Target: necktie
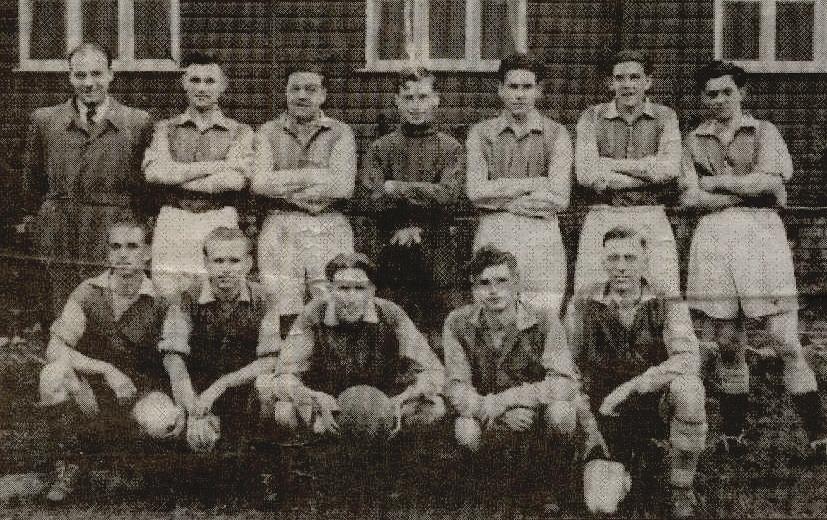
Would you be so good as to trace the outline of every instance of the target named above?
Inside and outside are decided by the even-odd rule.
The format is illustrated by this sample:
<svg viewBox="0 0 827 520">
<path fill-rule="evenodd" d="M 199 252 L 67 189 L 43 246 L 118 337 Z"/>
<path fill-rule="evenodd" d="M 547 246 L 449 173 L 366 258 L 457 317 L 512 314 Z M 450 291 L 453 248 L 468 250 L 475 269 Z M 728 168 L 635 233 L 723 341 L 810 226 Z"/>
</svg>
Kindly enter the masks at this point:
<svg viewBox="0 0 827 520">
<path fill-rule="evenodd" d="M 97 108 L 98 108 L 96 104 L 87 104 L 87 124 L 92 127 L 95 123 L 94 117 L 95 118 L 97 112 Z"/>
</svg>

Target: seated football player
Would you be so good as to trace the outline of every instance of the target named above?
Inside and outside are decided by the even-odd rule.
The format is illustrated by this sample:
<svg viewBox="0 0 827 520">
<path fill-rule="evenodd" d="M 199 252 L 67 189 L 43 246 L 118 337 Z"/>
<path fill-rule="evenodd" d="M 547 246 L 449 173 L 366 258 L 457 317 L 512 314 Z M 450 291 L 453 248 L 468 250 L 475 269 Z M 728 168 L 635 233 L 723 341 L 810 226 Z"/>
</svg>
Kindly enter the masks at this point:
<svg viewBox="0 0 827 520">
<path fill-rule="evenodd" d="M 698 375 L 699 363 L 698 345 L 685 303 L 678 296 L 664 296 L 664 290 L 649 284 L 645 277 L 648 261 L 648 247 L 641 233 L 631 228 L 618 226 L 603 235 L 603 265 L 608 282 L 595 282 L 577 293 L 570 304 L 566 320 L 570 345 L 582 374 L 582 390 L 588 397 L 608 449 L 604 455 L 623 463 L 627 470 L 634 474 L 636 465 L 654 452 L 653 447 L 668 435 L 670 450 L 672 515 L 678 518 L 693 516 L 696 499 L 692 489 L 699 456 L 704 448 L 707 430 L 704 387 Z M 632 491 L 641 488 L 640 484 L 632 484 Z"/>
<path fill-rule="evenodd" d="M 155 298 L 152 285 L 144 272 L 149 259 L 148 229 L 132 219 L 114 222 L 108 231 L 108 269 L 98 276 L 85 280 L 72 292 L 59 318 L 52 323 L 47 351 L 48 364 L 43 368 L 40 378 L 41 405 L 49 415 L 55 415 L 49 421 L 56 430 L 49 440 L 63 452 L 58 455 L 56 477 L 46 498 L 53 502 L 61 502 L 72 492 L 81 466 L 90 466 L 93 460 L 119 455 L 131 448 L 140 430 L 131 413 L 132 407 L 138 397 L 164 387 L 164 369 L 156 348 L 165 311 L 162 301 Z M 172 422 L 168 431 L 155 432 L 155 436 L 175 435 L 183 423 Z"/>
<path fill-rule="evenodd" d="M 374 296 L 375 267 L 363 253 L 338 254 L 326 265 L 326 276 L 330 284 L 331 298 L 314 301 L 307 305 L 293 326 L 282 348 L 274 371 L 259 378 L 256 384 L 262 400 L 271 404 L 276 425 L 285 432 L 307 427 L 320 435 L 352 433 L 341 429 L 339 405 L 346 400 L 356 408 L 375 407 L 375 416 L 384 422 L 390 406 L 396 410 L 396 423 L 375 425 L 374 431 L 387 438 L 398 429 L 432 424 L 444 416 L 445 406 L 441 395 L 444 375 L 442 365 L 423 336 L 403 310 L 394 303 Z M 359 403 L 359 396 L 376 398 Z"/>
<path fill-rule="evenodd" d="M 455 436 L 459 445 L 472 451 L 479 450 L 486 438 L 498 433 L 536 431 L 547 437 L 565 438 L 573 435 L 577 427 L 577 374 L 566 341 L 566 333 L 554 312 L 526 302 L 519 290 L 520 278 L 517 260 L 514 255 L 489 244 L 477 250 L 468 267 L 473 289 L 474 303 L 456 309 L 450 313 L 444 324 L 443 335 L 446 369 L 446 396 L 457 415 L 455 422 Z"/>
<path fill-rule="evenodd" d="M 207 278 L 197 290 L 183 293 L 180 304 L 170 306 L 163 328 L 163 337 L 158 345 L 169 379 L 174 400 L 187 412 L 187 442 L 195 452 L 208 452 L 217 447 L 221 452 L 241 450 L 257 425 L 258 411 L 252 384 L 257 376 L 273 369 L 279 345 L 277 310 L 261 286 L 247 279 L 253 264 L 252 252 L 253 244 L 240 229 L 220 227 L 207 234 L 203 249 Z"/>
</svg>

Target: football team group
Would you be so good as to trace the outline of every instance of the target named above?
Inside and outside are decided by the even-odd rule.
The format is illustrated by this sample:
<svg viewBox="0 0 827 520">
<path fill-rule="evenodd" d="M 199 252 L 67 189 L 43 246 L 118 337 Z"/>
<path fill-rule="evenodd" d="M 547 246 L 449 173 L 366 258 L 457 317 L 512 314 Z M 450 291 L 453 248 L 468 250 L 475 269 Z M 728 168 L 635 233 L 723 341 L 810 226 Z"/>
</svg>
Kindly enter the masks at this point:
<svg viewBox="0 0 827 520">
<path fill-rule="evenodd" d="M 24 200 L 29 213 L 18 229 L 31 231 L 48 274 L 53 315 L 45 365 L 40 376 L 40 409 L 52 415 L 55 474 L 47 499 L 62 502 L 99 453 L 131 449 L 143 438 L 186 447 L 196 457 L 258 438 L 287 442 L 298 437 L 348 437 L 364 443 L 386 442 L 400 431 L 452 424 L 456 449 L 471 457 L 500 438 L 517 435 L 561 446 L 571 443 L 598 480 L 615 463 L 630 471 L 651 442 L 667 446 L 672 516 L 693 517 L 698 502 L 693 488 L 699 457 L 706 445 L 707 416 L 698 340 L 717 346 L 714 364 L 721 419 L 719 449 L 735 458 L 745 450 L 749 383 L 745 319 L 761 319 L 783 365 L 783 379 L 814 454 L 827 454 L 827 430 L 814 373 L 804 359 L 798 333 L 798 304 L 791 253 L 777 209 L 786 205 L 785 185 L 794 169 L 779 129 L 742 111 L 747 74 L 734 64 L 714 60 L 699 69 L 694 79 L 708 117 L 682 138 L 675 111 L 649 99 L 652 67 L 644 52 L 623 49 L 605 62 L 605 80 L 613 98 L 585 109 L 577 122 L 575 143 L 564 126 L 540 113 L 535 106 L 542 95 L 543 68 L 530 54 L 516 54 L 503 59 L 496 78 L 501 114 L 472 126 L 464 146 L 434 123 L 440 99 L 434 75 L 420 66 L 403 70 L 397 80 L 398 129 L 374 141 L 358 170 L 354 134 L 347 124 L 323 114 L 327 78 L 313 66 L 291 70 L 286 77 L 286 111 L 256 130 L 223 114 L 218 104 L 230 81 L 220 63 L 208 55 L 191 55 L 183 64 L 181 83 L 189 105 L 182 114 L 153 124 L 147 112 L 122 105 L 107 93 L 114 77 L 108 52 L 88 42 L 69 54 L 69 81 L 75 91 L 68 102 L 34 111 L 27 135 Z M 579 236 L 573 293 L 564 308 L 568 267 L 557 215 L 569 206 L 573 170 L 576 182 L 595 193 Z M 676 243 L 664 206 L 695 207 L 701 216 L 692 238 L 685 300 L 681 293 Z M 449 228 L 456 203 L 465 196 L 478 210 L 473 257 L 457 260 Z M 343 209 L 350 200 L 376 216 L 375 231 L 382 246 L 376 260 L 354 250 L 354 231 Z M 466 260 L 474 302 L 463 305 L 451 298 L 448 263 Z M 588 498 L 593 511 L 612 511 L 616 505 Z"/>
</svg>

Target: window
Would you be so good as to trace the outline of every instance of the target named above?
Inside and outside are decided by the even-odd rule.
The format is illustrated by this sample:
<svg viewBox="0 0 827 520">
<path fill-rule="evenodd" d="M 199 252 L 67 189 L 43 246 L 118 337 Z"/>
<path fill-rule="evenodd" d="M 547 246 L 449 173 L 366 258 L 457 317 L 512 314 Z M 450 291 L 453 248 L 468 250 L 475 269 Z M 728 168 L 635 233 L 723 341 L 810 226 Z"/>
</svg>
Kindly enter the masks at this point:
<svg viewBox="0 0 827 520">
<path fill-rule="evenodd" d="M 719 59 L 735 61 L 749 70 L 757 72 L 827 72 L 827 0 L 715 0 L 715 56 Z"/>
<path fill-rule="evenodd" d="M 180 21 L 179 0 L 19 0 L 19 45 L 21 70 L 48 71 L 60 71 L 69 69 L 65 57 L 68 51 L 84 41 L 95 41 L 107 47 L 113 55 L 113 67 L 117 70 L 176 70 L 180 51 L 179 25 Z"/>
<path fill-rule="evenodd" d="M 422 63 L 434 70 L 470 70 L 489 71 L 498 69 L 500 58 L 514 51 L 526 51 L 527 44 L 526 0 L 366 0 L 366 66 L 368 70 L 387 71 L 397 70 L 410 60 Z"/>
</svg>

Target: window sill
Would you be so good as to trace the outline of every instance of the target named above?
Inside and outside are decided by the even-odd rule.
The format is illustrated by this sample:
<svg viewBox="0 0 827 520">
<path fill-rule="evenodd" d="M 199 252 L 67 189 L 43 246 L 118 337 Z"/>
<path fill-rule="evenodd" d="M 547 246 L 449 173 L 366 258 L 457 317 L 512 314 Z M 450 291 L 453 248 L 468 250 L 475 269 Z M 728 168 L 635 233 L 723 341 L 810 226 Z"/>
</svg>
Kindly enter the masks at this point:
<svg viewBox="0 0 827 520">
<path fill-rule="evenodd" d="M 483 60 L 477 61 L 454 59 L 438 59 L 426 61 L 423 65 L 431 71 L 438 72 L 483 72 L 488 73 L 498 71 L 500 60 Z M 412 64 L 406 60 L 382 60 L 366 64 L 363 68 L 357 69 L 357 72 L 364 73 L 395 73 L 400 71 L 404 68 Z"/>
<path fill-rule="evenodd" d="M 803 61 L 804 62 L 782 61 L 775 62 L 752 60 L 734 60 L 733 63 L 740 66 L 750 73 L 827 73 L 827 62 Z"/>
<path fill-rule="evenodd" d="M 149 59 L 147 60 L 138 60 L 127 62 L 114 60 L 112 67 L 115 72 L 178 72 L 182 70 L 178 64 L 173 60 L 169 59 Z M 14 72 L 68 72 L 68 62 L 64 59 L 55 59 L 53 60 L 23 60 L 14 70 Z"/>
</svg>

